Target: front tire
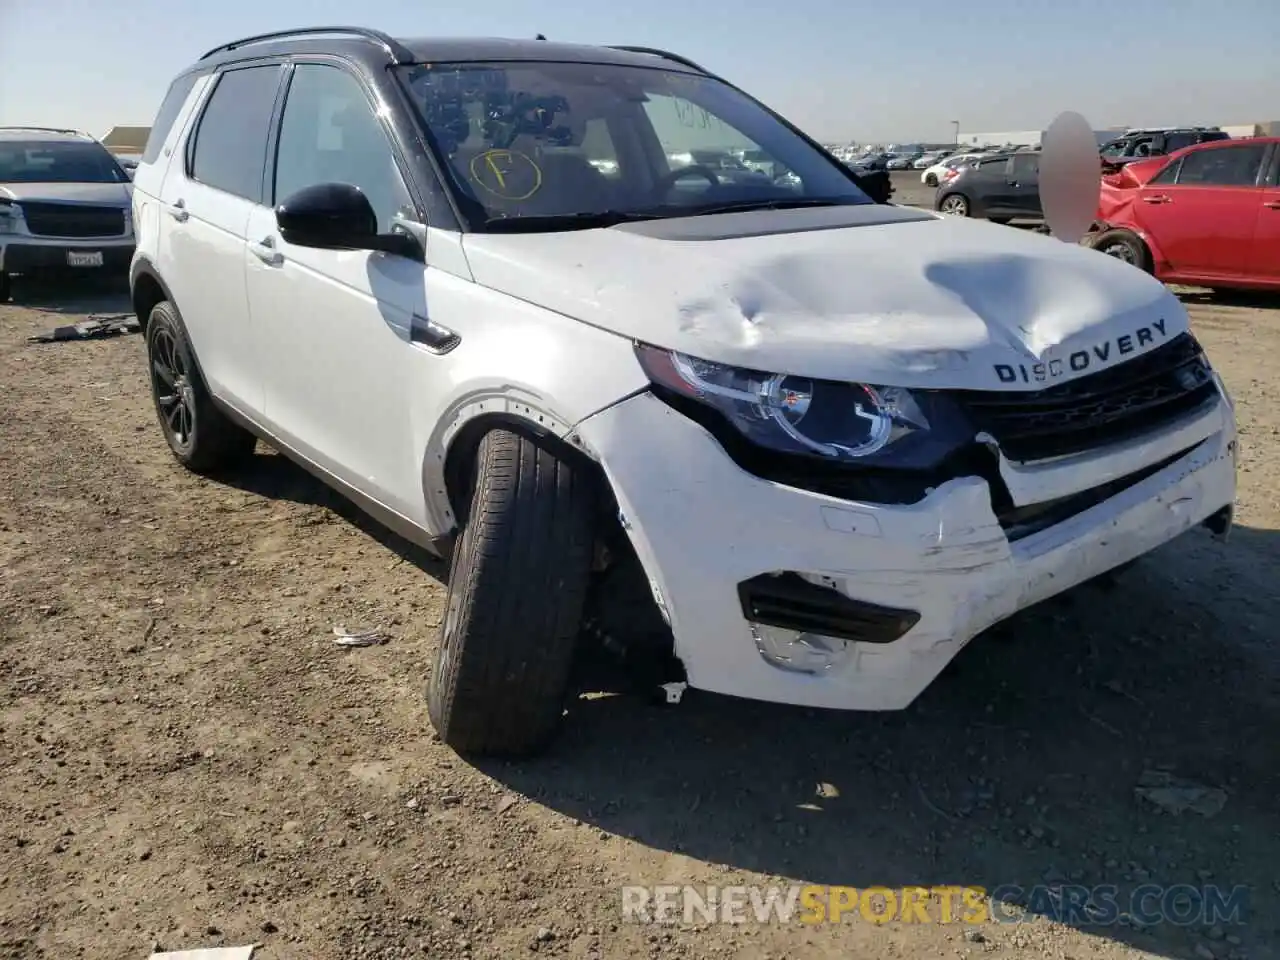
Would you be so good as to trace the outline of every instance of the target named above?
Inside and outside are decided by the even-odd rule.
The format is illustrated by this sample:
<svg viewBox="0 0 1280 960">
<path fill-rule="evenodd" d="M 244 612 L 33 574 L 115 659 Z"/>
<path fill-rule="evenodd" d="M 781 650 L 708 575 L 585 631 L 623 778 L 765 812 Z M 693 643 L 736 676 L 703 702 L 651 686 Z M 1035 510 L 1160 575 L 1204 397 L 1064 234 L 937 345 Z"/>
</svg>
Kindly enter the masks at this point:
<svg viewBox="0 0 1280 960">
<path fill-rule="evenodd" d="M 571 688 L 572 670 L 591 570 L 593 543 L 594 491 L 589 478 L 542 443 L 508 430 L 494 430 L 481 438 L 469 515 L 453 554 L 447 609 L 442 625 L 439 652 L 428 690 L 429 719 L 444 742 L 462 754 L 526 756 L 542 751 L 558 729 Z"/>
<path fill-rule="evenodd" d="M 938 179 L 936 174 L 930 173 L 925 176 L 925 185 L 932 188 L 938 186 Z"/>
<path fill-rule="evenodd" d="M 173 455 L 184 467 L 198 474 L 214 474 L 240 465 L 252 455 L 256 442 L 254 435 L 228 419 L 216 405 L 195 363 L 194 353 L 173 304 L 163 300 L 152 309 L 146 328 L 146 340 L 152 396 L 160 426 Z"/>
</svg>

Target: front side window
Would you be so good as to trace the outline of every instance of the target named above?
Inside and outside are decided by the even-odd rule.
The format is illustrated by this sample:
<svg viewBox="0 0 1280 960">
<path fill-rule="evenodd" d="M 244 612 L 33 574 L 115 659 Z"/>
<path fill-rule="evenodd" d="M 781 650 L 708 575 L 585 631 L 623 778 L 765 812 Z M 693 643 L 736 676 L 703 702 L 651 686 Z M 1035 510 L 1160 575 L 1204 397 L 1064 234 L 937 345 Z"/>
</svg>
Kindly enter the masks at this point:
<svg viewBox="0 0 1280 960">
<path fill-rule="evenodd" d="M 256 203 L 261 199 L 267 137 L 280 77 L 280 67 L 272 65 L 230 70 L 221 76 L 200 118 L 191 150 L 190 174 L 196 181 Z"/>
<path fill-rule="evenodd" d="M 296 67 L 286 98 L 279 135 L 274 180 L 274 203 L 279 203 L 298 190 L 321 183 L 342 183 L 359 187 L 373 207 L 381 233 L 390 233 L 396 213 L 411 213 L 412 204 L 391 147 L 360 81 L 344 70 L 328 65 L 302 64 Z"/>
<path fill-rule="evenodd" d="M 111 154 L 99 144 L 85 141 L 18 140 L 0 140 L 0 183 L 125 183 L 130 179 Z"/>
<path fill-rule="evenodd" d="M 1187 154 L 1183 157 L 1177 180 L 1179 186 L 1255 186 L 1266 151 L 1265 145 L 1243 145 L 1229 147 L 1198 150 Z"/>
<path fill-rule="evenodd" d="M 568 219 L 584 227 L 628 219 L 694 215 L 757 207 L 862 204 L 873 202 L 839 166 L 754 101 L 719 80 L 671 69 L 580 63 L 522 62 L 482 64 L 436 64 L 400 68 L 400 76 L 431 137 L 469 219 L 480 229 L 502 229 L 522 220 L 530 229 L 563 229 Z"/>
</svg>

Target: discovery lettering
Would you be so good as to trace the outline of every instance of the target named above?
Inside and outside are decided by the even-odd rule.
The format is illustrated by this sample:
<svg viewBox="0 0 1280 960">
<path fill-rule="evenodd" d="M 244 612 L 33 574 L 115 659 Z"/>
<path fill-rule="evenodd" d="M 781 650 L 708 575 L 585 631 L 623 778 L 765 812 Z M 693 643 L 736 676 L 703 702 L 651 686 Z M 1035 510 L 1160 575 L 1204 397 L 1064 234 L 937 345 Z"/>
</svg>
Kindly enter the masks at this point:
<svg viewBox="0 0 1280 960">
<path fill-rule="evenodd" d="M 1112 357 L 1119 358 L 1147 347 L 1156 342 L 1158 333 L 1160 339 L 1167 338 L 1166 319 L 1160 319 L 1123 335 L 1097 343 L 1091 347 L 1074 351 L 1066 357 L 1032 364 L 995 364 L 994 369 L 999 380 L 1004 383 L 1027 382 L 1045 382 L 1062 376 L 1064 372 L 1083 373 L 1096 364 L 1106 365 Z"/>
</svg>

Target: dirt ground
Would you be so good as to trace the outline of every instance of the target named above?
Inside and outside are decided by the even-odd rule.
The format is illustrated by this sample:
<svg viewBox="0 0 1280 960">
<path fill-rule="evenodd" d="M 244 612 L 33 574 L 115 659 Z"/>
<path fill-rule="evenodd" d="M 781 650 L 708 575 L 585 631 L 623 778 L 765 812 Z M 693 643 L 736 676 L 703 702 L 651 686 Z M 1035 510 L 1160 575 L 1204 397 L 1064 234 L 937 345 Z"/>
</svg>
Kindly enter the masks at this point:
<svg viewBox="0 0 1280 960">
<path fill-rule="evenodd" d="M 141 337 L 33 346 L 25 337 L 88 312 L 124 310 L 124 299 L 39 291 L 36 306 L 0 306 L 0 771 L 0 957 L 142 959 L 152 949 L 260 943 L 259 960 L 426 957 L 705 958 L 1170 957 L 1266 960 L 1280 947 L 1280 653 L 1280 306 L 1223 303 L 1187 293 L 1194 326 L 1234 393 L 1242 431 L 1238 525 L 1225 546 L 1197 530 L 1142 561 L 1109 590 L 1092 585 L 1020 616 L 969 647 L 912 709 L 892 716 L 825 713 L 691 694 L 676 708 L 616 696 L 582 702 L 552 756 L 529 764 L 466 764 L 432 737 L 422 699 L 444 595 L 444 572 L 269 451 L 233 486 L 188 476 L 169 456 L 149 405 Z M 847 885 L 1086 884 L 1247 887 L 1242 924 L 1059 925 L 1029 903 L 1025 922 L 1009 925 L 873 924 L 855 915 L 836 925 L 642 925 L 622 920 L 622 885 L 792 882 Z M 1152 774 L 1200 783 L 1226 805 L 1174 814 L 1134 792 Z M 386 627 L 393 639 L 383 646 L 346 650 L 332 644 L 333 625 Z"/>
</svg>

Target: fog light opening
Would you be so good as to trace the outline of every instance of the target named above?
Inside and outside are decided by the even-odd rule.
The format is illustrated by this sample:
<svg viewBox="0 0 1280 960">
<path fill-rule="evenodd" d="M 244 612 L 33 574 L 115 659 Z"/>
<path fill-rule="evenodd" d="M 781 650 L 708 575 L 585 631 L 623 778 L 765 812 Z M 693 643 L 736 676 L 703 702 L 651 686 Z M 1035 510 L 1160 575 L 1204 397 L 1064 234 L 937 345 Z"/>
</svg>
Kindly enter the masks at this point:
<svg viewBox="0 0 1280 960">
<path fill-rule="evenodd" d="M 766 662 L 781 670 L 815 676 L 829 672 L 846 662 L 852 654 L 853 643 L 844 639 L 807 632 L 803 632 L 752 622 L 750 628 L 757 650 Z"/>
</svg>

